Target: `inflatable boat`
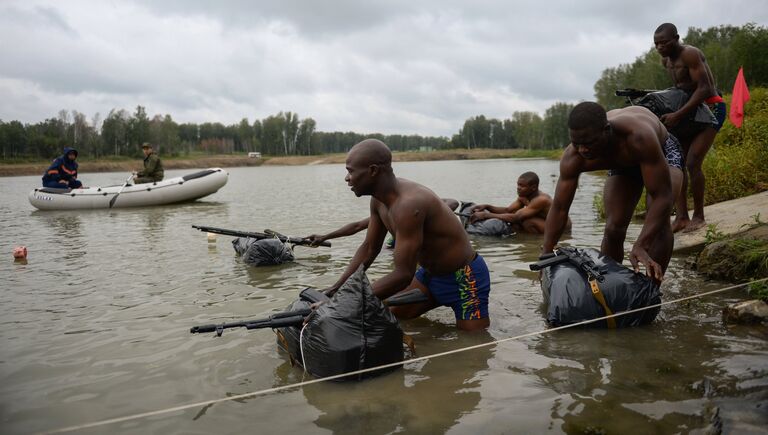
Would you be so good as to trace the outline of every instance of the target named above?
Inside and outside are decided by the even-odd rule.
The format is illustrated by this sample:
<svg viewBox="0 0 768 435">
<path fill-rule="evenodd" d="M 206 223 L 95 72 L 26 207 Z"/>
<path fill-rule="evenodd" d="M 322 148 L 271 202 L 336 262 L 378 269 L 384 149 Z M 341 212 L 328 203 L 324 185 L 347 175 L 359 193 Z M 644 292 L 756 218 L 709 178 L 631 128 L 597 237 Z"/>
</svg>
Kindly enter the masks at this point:
<svg viewBox="0 0 768 435">
<path fill-rule="evenodd" d="M 192 201 L 214 193 L 226 184 L 228 180 L 228 173 L 220 168 L 211 168 L 197 172 L 153 183 L 122 185 L 76 189 L 36 188 L 28 194 L 30 204 L 41 210 L 61 210 L 110 208 L 110 202 L 114 203 L 111 208 L 121 208 L 162 205 L 183 202 Z"/>
</svg>

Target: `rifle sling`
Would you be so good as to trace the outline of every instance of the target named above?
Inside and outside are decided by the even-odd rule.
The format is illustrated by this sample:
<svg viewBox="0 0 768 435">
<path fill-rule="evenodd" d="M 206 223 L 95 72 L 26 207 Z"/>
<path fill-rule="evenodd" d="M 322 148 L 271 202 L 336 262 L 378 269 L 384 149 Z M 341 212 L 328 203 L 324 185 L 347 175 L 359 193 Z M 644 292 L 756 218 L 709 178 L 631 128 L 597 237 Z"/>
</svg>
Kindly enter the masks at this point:
<svg viewBox="0 0 768 435">
<path fill-rule="evenodd" d="M 596 279 L 592 278 L 589 281 L 589 282 L 593 296 L 597 301 L 603 308 L 605 312 L 606 316 L 612 316 L 613 314 L 606 301 L 604 296 L 599 287 Z M 611 317 L 606 319 L 607 324 L 610 329 L 615 329 L 616 325 L 615 318 Z"/>
</svg>

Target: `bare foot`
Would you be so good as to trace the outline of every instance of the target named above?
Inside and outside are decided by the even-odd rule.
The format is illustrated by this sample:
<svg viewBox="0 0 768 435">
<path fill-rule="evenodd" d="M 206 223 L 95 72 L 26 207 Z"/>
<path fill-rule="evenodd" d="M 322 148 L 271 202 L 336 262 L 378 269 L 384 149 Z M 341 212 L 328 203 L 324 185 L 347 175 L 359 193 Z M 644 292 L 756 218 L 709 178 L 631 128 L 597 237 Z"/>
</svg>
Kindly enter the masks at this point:
<svg viewBox="0 0 768 435">
<path fill-rule="evenodd" d="M 705 220 L 701 218 L 696 218 L 695 216 L 694 218 L 690 220 L 690 221 L 683 231 L 685 233 L 690 233 L 704 227 L 706 224 Z"/>
<path fill-rule="evenodd" d="M 688 218 L 676 218 L 671 225 L 673 233 L 675 233 L 680 231 L 684 229 L 689 225 L 690 221 Z"/>
</svg>

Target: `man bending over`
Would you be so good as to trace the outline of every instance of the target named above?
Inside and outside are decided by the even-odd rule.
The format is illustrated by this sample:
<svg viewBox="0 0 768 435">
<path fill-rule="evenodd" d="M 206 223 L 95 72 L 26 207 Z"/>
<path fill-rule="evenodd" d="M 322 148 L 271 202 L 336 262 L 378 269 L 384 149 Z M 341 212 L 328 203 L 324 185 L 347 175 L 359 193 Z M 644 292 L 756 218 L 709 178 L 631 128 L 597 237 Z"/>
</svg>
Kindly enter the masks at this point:
<svg viewBox="0 0 768 435">
<path fill-rule="evenodd" d="M 383 300 L 404 290 L 418 288 L 430 298 L 428 302 L 390 308 L 399 319 L 414 318 L 438 306 L 448 306 L 453 309 L 458 329 L 473 330 L 486 328 L 489 324 L 488 305 L 490 278 L 485 261 L 471 248 L 467 234 L 451 210 L 433 191 L 417 183 L 394 176 L 391 164 L 391 151 L 382 141 L 367 139 L 357 144 L 349 151 L 346 162 L 347 173 L 345 180 L 357 196 L 370 196 L 370 218 L 365 239 L 356 252 L 346 270 L 328 292 L 335 292 L 362 264 L 368 269 L 379 253 L 388 231 L 395 235 L 396 241 L 393 256 L 395 269 L 372 284 L 374 294 Z"/>
<path fill-rule="evenodd" d="M 624 255 L 624 243 L 626 232 L 644 186 L 647 193 L 647 213 L 642 229 L 629 254 L 629 259 L 636 272 L 641 264 L 645 267 L 647 275 L 659 283 L 662 279 L 672 254 L 673 238 L 669 216 L 682 179 L 680 146 L 656 116 L 646 108 L 636 106 L 613 110 L 607 113 L 602 106 L 593 102 L 584 102 L 575 106 L 569 117 L 568 124 L 571 143 L 565 150 L 560 162 L 560 173 L 552 205 L 546 220 L 543 253 L 552 252 L 566 225 L 568 212 L 574 198 L 580 174 L 585 172 L 610 169 L 604 188 L 604 201 L 606 213 L 606 223 L 600 252 L 622 262 Z"/>
</svg>

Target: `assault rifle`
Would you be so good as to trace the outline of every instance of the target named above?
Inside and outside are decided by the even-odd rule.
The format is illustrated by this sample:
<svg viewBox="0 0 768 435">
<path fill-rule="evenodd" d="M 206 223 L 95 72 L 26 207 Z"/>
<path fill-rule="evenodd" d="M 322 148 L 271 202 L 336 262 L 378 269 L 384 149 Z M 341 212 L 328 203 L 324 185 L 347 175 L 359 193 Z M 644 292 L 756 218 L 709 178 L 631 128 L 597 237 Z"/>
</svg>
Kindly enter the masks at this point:
<svg viewBox="0 0 768 435">
<path fill-rule="evenodd" d="M 317 244 L 312 244 L 309 240 L 297 237 L 289 237 L 268 229 L 263 232 L 250 232 L 205 226 L 192 225 L 192 228 L 205 232 L 219 234 L 236 237 L 240 237 L 253 238 L 259 240 L 263 239 L 276 238 L 285 243 L 290 243 L 296 245 L 301 245 L 314 247 L 317 246 L 331 247 L 331 243 L 327 241 Z"/>
<path fill-rule="evenodd" d="M 310 308 L 306 308 L 296 310 L 277 313 L 263 319 L 247 320 L 236 322 L 217 324 L 210 324 L 194 326 L 190 329 L 190 333 L 201 333 L 216 332 L 217 336 L 222 336 L 224 329 L 244 327 L 249 330 L 267 328 L 278 328 L 294 326 L 301 326 L 306 318 L 314 311 Z M 425 302 L 430 299 L 417 288 L 414 288 L 391 297 L 382 302 L 387 306 L 397 306 Z M 329 302 L 330 298 L 325 293 L 311 288 L 306 288 L 300 294 L 300 300 L 304 301 L 311 305 L 315 303 Z"/>
<path fill-rule="evenodd" d="M 600 282 L 603 282 L 605 278 L 589 255 L 573 247 L 559 247 L 552 253 L 548 253 L 541 256 L 538 262 L 529 265 L 530 270 L 534 271 L 538 271 L 544 268 L 559 264 L 566 262 L 570 262 L 587 274 L 590 279 L 595 279 Z"/>
<path fill-rule="evenodd" d="M 628 104 L 631 105 L 635 105 L 636 100 L 641 98 L 650 93 L 656 92 L 656 90 L 637 89 L 631 88 L 624 89 L 619 89 L 614 92 L 617 97 L 625 97 Z"/>
</svg>

